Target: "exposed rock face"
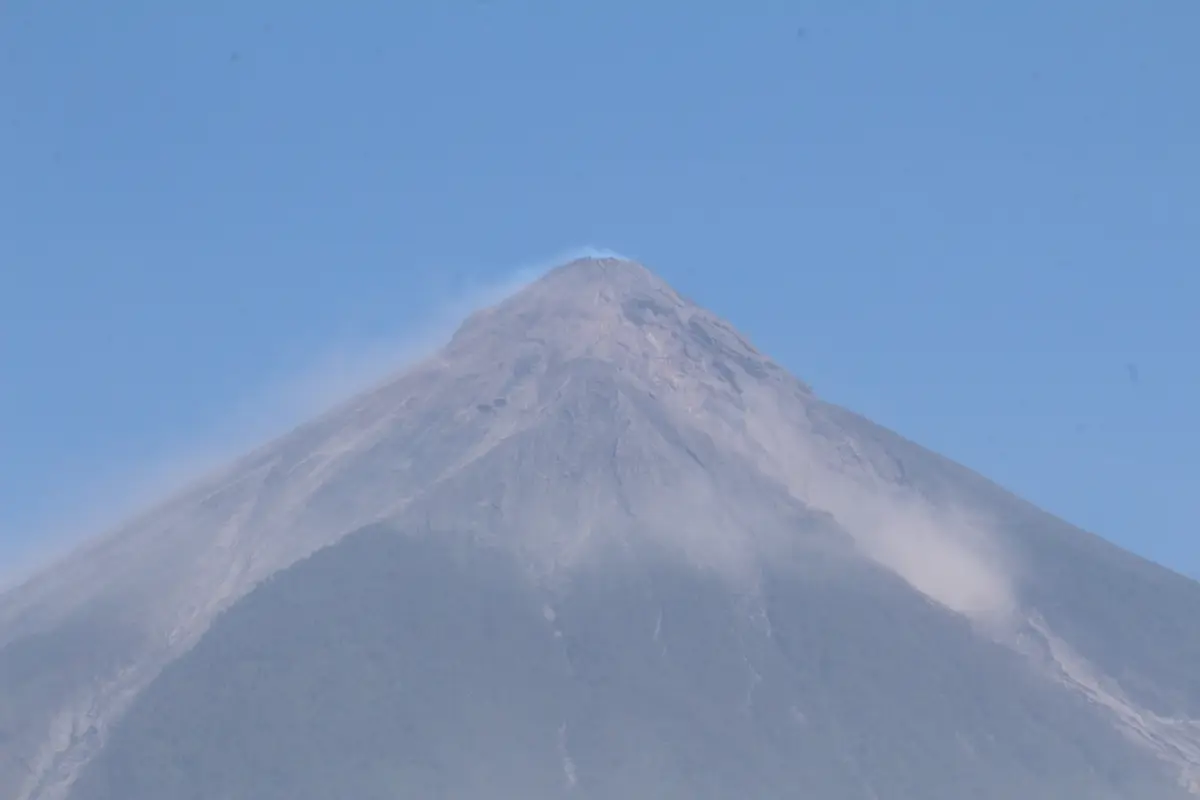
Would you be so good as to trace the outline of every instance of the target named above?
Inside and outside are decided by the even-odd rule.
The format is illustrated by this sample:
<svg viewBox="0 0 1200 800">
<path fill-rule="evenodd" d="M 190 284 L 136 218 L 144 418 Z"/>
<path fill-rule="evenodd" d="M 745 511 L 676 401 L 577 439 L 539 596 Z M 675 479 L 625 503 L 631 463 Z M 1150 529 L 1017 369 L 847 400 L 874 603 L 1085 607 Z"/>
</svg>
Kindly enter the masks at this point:
<svg viewBox="0 0 1200 800">
<path fill-rule="evenodd" d="M 477 797 L 1184 798 L 1200 789 L 1200 586 L 1052 518 L 966 470 L 820 399 L 717 317 L 687 301 L 637 263 L 589 259 L 562 266 L 510 299 L 467 320 L 453 340 L 430 360 L 237 462 L 215 477 L 0 597 L 0 796 L 31 800 L 129 800 L 175 798 Z"/>
</svg>

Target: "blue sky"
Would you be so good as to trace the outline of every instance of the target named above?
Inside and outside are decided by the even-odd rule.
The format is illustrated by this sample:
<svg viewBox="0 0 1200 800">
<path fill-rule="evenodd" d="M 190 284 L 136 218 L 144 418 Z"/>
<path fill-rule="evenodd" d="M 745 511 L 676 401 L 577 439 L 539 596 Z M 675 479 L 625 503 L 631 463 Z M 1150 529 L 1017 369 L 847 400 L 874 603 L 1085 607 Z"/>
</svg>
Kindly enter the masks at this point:
<svg viewBox="0 0 1200 800">
<path fill-rule="evenodd" d="M 7 0 L 0 9 L 0 560 L 106 521 L 204 459 L 218 458 L 290 423 L 404 347 L 424 342 L 431 325 L 483 290 L 571 248 L 592 244 L 639 258 L 694 299 L 726 316 L 821 393 L 977 470 L 1074 522 L 1191 575 L 1199 575 L 1200 393 L 1200 106 L 1199 4 L 1193 0 L 1014 2 L 523 0 L 413 0 L 407 3 L 207 2 L 202 11 L 147 0 L 67 5 Z"/>
</svg>

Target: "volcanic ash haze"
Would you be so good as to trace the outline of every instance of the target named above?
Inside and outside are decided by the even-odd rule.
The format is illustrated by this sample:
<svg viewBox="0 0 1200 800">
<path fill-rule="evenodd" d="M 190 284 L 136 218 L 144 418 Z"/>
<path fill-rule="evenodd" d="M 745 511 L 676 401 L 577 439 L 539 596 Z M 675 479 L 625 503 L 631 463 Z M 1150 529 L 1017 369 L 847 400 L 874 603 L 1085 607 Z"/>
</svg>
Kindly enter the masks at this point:
<svg viewBox="0 0 1200 800">
<path fill-rule="evenodd" d="M 0 796 L 29 800 L 145 800 L 165 798 L 487 797 L 690 798 L 722 797 L 919 798 L 1182 798 L 1200 794 L 1200 586 L 1048 516 L 975 474 L 816 396 L 718 317 L 684 299 L 638 263 L 592 257 L 567 263 L 498 305 L 477 313 L 430 359 L 255 452 L 148 514 L 93 542 L 0 599 Z"/>
</svg>

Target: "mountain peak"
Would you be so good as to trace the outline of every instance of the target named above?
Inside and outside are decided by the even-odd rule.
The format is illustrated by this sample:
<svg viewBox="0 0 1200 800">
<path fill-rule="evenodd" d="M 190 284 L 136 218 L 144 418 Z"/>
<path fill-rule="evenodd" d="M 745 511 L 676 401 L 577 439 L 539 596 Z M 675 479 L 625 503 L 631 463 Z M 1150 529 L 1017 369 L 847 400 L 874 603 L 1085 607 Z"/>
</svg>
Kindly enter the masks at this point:
<svg viewBox="0 0 1200 800">
<path fill-rule="evenodd" d="M 681 375 L 721 383 L 739 394 L 746 380 L 785 380 L 806 393 L 809 388 L 789 376 L 729 323 L 680 295 L 665 281 L 636 261 L 617 258 L 580 258 L 561 265 L 497 305 L 475 313 L 465 321 L 443 354 L 452 360 L 467 359 L 483 365 L 530 357 L 556 362 L 585 358 L 602 361 L 655 383 L 676 384 Z"/>
<path fill-rule="evenodd" d="M 617 308 L 631 301 L 653 300 L 662 305 L 678 309 L 695 306 L 683 298 L 663 279 L 637 261 L 614 257 L 584 257 L 567 262 L 551 270 L 516 296 L 526 295 L 540 303 L 597 309 Z"/>
<path fill-rule="evenodd" d="M 635 299 L 655 299 L 659 302 L 677 308 L 694 305 L 685 300 L 665 281 L 641 263 L 628 259 L 612 257 L 585 257 L 572 260 L 555 267 L 504 301 L 469 318 L 468 325 L 473 319 L 510 314 L 528 314 L 535 306 L 545 310 L 555 307 L 562 309 L 569 308 L 592 315 Z"/>
<path fill-rule="evenodd" d="M 613 292 L 637 292 L 670 290 L 669 286 L 649 269 L 637 261 L 616 257 L 582 257 L 567 262 L 553 269 L 540 280 L 564 290 L 598 287 L 605 287 Z"/>
</svg>

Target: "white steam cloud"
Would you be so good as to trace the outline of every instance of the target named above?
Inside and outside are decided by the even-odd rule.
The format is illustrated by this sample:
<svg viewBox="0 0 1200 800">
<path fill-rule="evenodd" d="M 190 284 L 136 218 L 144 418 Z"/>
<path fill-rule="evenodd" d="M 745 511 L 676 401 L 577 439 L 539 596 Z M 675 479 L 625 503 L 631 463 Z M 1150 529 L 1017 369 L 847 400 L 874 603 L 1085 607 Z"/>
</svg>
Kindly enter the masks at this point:
<svg viewBox="0 0 1200 800">
<path fill-rule="evenodd" d="M 888 458 L 865 441 L 859 441 L 851 430 L 829 436 L 813 432 L 810 420 L 798 419 L 788 412 L 773 393 L 755 394 L 744 420 L 757 452 L 766 454 L 764 466 L 807 506 L 829 513 L 852 538 L 859 552 L 906 581 L 910 586 L 941 605 L 982 625 L 1000 625 L 1014 618 L 1020 604 L 1016 586 L 1017 564 L 988 520 L 972 510 L 935 502 L 881 473 L 875 462 Z"/>
<path fill-rule="evenodd" d="M 936 602 L 977 622 L 988 624 L 1000 624 L 1011 618 L 1018 606 L 1010 566 L 1002 556 L 992 535 L 982 521 L 960 510 L 937 508 L 920 498 L 897 495 L 863 494 L 854 503 L 842 506 L 834 514 L 865 554 L 909 583 L 912 587 Z"/>
<path fill-rule="evenodd" d="M 1014 562 L 1002 548 L 999 538 L 985 518 L 961 508 L 935 504 L 917 493 L 858 467 L 831 467 L 818 461 L 819 466 L 805 477 L 804 501 L 809 505 L 829 513 L 854 540 L 860 552 L 908 583 L 911 587 L 937 603 L 982 625 L 995 626 L 1011 620 L 1018 609 Z"/>
</svg>

